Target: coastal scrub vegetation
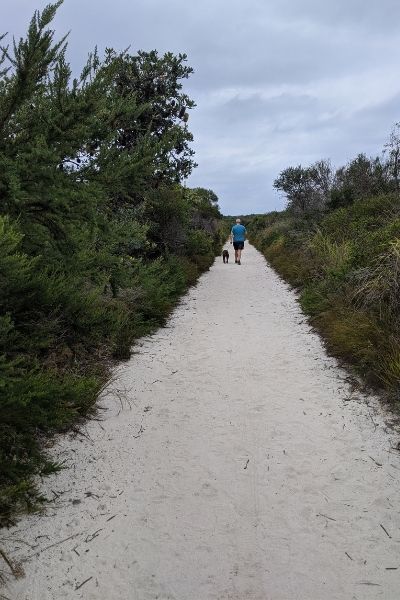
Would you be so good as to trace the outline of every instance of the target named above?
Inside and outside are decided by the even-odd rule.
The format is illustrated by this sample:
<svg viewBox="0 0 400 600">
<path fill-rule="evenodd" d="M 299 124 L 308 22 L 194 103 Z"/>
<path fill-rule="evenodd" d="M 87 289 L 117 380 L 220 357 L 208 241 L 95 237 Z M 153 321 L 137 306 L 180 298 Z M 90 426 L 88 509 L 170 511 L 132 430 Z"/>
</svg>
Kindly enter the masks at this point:
<svg viewBox="0 0 400 600">
<path fill-rule="evenodd" d="M 44 449 L 48 436 L 68 429 L 92 412 L 97 395 L 108 378 L 114 360 L 128 358 L 134 340 L 162 323 L 180 296 L 212 262 L 224 239 L 216 194 L 204 188 L 188 189 L 182 184 L 195 166 L 187 117 L 196 104 L 183 92 L 183 83 L 192 73 L 185 54 L 160 56 L 156 51 L 132 53 L 107 49 L 103 59 L 93 50 L 79 77 L 73 77 L 66 56 L 66 38 L 57 41 L 51 23 L 62 0 L 34 14 L 25 37 L 8 46 L 3 35 L 0 56 L 0 490 L 0 524 L 9 524 L 20 510 L 34 508 L 40 499 L 35 482 L 38 477 L 61 467 L 50 460 Z"/>
<path fill-rule="evenodd" d="M 279 274 L 298 290 L 301 305 L 311 322 L 323 336 L 329 351 L 352 366 L 355 372 L 374 388 L 384 390 L 395 408 L 400 409 L 400 184 L 400 125 L 395 125 L 381 157 L 369 157 L 361 154 L 339 169 L 334 170 L 328 160 L 321 160 L 308 167 L 298 166 L 284 169 L 274 182 L 275 188 L 285 194 L 287 205 L 286 210 L 252 217 L 249 226 L 252 242 L 262 251 Z"/>
</svg>

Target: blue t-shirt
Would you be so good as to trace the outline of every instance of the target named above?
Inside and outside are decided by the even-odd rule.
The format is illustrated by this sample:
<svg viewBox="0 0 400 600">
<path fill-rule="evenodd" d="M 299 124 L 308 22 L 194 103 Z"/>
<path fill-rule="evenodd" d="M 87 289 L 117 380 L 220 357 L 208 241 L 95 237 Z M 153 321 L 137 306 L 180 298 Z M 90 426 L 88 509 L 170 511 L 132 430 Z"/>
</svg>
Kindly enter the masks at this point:
<svg viewBox="0 0 400 600">
<path fill-rule="evenodd" d="M 238 242 L 244 242 L 245 240 L 246 233 L 246 229 L 243 225 L 239 224 L 235 224 L 232 228 L 231 232 L 233 237 L 233 241 Z"/>
</svg>

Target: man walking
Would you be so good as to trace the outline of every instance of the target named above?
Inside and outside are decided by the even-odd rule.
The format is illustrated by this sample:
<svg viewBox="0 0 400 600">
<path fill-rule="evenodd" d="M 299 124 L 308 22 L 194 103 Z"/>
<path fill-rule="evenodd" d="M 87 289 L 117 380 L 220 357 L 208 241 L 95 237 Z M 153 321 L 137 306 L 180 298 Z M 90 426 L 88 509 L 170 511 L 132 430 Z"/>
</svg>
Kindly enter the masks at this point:
<svg viewBox="0 0 400 600">
<path fill-rule="evenodd" d="M 236 224 L 232 227 L 230 237 L 230 243 L 233 244 L 235 252 L 235 263 L 241 265 L 241 253 L 244 247 L 244 243 L 246 238 L 246 228 L 241 224 L 241 220 L 236 218 Z"/>
</svg>

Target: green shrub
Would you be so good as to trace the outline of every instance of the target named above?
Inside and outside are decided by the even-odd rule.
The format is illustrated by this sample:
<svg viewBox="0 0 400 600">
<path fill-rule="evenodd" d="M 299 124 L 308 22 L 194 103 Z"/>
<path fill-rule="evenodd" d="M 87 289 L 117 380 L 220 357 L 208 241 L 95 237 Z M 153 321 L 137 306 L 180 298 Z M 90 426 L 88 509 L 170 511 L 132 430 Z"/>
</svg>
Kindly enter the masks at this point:
<svg viewBox="0 0 400 600">
<path fill-rule="evenodd" d="M 56 372 L 38 370 L 14 372 L 14 376 L 6 379 L 3 383 L 1 391 L 0 420 L 0 524 L 5 524 L 10 520 L 15 501 L 18 496 L 18 506 L 30 509 L 36 505 L 35 499 L 37 492 L 33 476 L 48 472 L 50 464 L 42 448 L 41 436 L 65 429 L 87 414 L 93 405 L 101 386 L 102 381 L 94 377 L 86 377 L 69 375 L 61 376 Z"/>
<path fill-rule="evenodd" d="M 133 341 L 163 322 L 180 296 L 212 262 L 215 252 L 219 253 L 223 232 L 216 194 L 203 188 L 188 189 L 181 184 L 195 166 L 189 144 L 192 138 L 182 106 L 189 110 L 195 105 L 182 88 L 182 81 L 192 73 L 185 56 L 142 51 L 135 55 L 108 50 L 102 61 L 95 50 L 79 77 L 72 81 L 63 41 L 54 42 L 55 32 L 48 28 L 61 2 L 57 2 L 34 14 L 27 34 L 0 57 L 0 329 L 0 522 L 7 523 L 16 509 L 33 507 L 40 498 L 32 478 L 58 468 L 48 460 L 44 446 L 45 438 L 70 427 L 92 411 L 98 391 L 106 381 L 113 360 L 129 358 Z"/>
<path fill-rule="evenodd" d="M 161 258 L 149 263 L 140 263 L 138 266 L 137 276 L 141 292 L 137 303 L 140 314 L 142 318 L 151 324 L 161 324 L 170 311 L 179 296 L 186 288 L 186 282 L 184 274 L 178 259 L 172 256 L 165 258 Z"/>
<path fill-rule="evenodd" d="M 190 257 L 202 255 L 207 255 L 214 256 L 213 237 L 205 231 L 199 230 L 191 230 L 188 235 L 186 243 L 186 254 Z"/>
</svg>

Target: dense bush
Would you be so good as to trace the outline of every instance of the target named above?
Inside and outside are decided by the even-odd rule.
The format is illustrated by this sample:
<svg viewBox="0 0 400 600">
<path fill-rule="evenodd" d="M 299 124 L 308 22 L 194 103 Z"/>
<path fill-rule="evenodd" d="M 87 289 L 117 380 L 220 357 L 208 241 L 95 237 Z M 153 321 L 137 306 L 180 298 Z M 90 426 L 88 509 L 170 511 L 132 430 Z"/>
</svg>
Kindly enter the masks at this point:
<svg viewBox="0 0 400 600">
<path fill-rule="evenodd" d="M 210 190 L 184 188 L 181 184 L 195 166 L 187 120 L 194 103 L 182 90 L 182 83 L 193 71 L 186 64 L 186 56 L 140 52 L 136 55 L 108 50 L 103 62 L 94 52 L 79 78 L 73 79 L 65 57 L 65 39 L 54 43 L 54 32 L 48 28 L 61 1 L 34 15 L 26 37 L 0 53 L 0 490 L 0 523 L 8 523 L 17 510 L 35 506 L 38 497 L 34 477 L 58 468 L 47 459 L 43 449 L 43 437 L 68 428 L 92 411 L 96 397 L 107 378 L 112 360 L 128 358 L 134 339 L 162 323 L 179 297 L 211 263 L 223 240 L 217 198 Z"/>
</svg>

